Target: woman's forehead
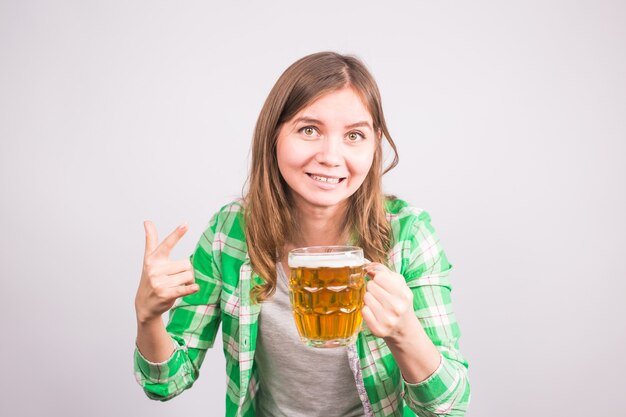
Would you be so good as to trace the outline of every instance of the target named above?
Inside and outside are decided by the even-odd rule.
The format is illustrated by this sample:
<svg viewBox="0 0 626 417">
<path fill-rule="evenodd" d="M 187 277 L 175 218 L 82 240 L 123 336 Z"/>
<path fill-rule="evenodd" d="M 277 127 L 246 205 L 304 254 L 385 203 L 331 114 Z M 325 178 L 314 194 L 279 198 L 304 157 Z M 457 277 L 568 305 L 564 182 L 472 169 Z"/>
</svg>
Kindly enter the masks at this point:
<svg viewBox="0 0 626 417">
<path fill-rule="evenodd" d="M 343 121 L 349 124 L 359 123 L 365 121 L 371 125 L 372 117 L 370 110 L 362 98 L 361 94 L 357 93 L 353 88 L 347 87 L 339 90 L 335 90 L 324 94 L 303 108 L 292 118 L 292 122 L 299 119 L 328 120 Z"/>
</svg>

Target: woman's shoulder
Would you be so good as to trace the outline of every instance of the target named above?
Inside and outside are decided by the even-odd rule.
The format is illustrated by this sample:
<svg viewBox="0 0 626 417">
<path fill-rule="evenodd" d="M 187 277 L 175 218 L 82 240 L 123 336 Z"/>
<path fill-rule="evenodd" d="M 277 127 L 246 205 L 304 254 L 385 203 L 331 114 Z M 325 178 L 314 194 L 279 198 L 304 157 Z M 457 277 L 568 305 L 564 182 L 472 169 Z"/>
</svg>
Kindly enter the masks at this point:
<svg viewBox="0 0 626 417">
<path fill-rule="evenodd" d="M 406 245 L 410 249 L 408 253 L 419 249 L 420 251 L 435 247 L 439 248 L 439 238 L 431 222 L 430 214 L 425 210 L 414 206 L 403 200 L 395 198 L 386 199 L 387 217 L 391 226 L 392 240 L 395 245 Z"/>
<path fill-rule="evenodd" d="M 243 214 L 244 204 L 243 200 L 241 199 L 237 199 L 223 205 L 217 212 L 216 214 L 224 215 L 225 214 L 230 213 L 234 213 Z"/>
<path fill-rule="evenodd" d="M 212 216 L 209 222 L 208 228 L 212 229 L 213 233 L 221 233 L 233 238 L 244 240 L 244 229 L 243 225 L 244 219 L 244 206 L 242 200 L 238 199 L 223 205 Z"/>
<path fill-rule="evenodd" d="M 392 229 L 396 224 L 401 229 L 423 222 L 430 222 L 430 215 L 426 210 L 417 207 L 402 199 L 392 196 L 387 196 L 385 200 L 385 208 L 388 221 L 392 224 Z"/>
</svg>

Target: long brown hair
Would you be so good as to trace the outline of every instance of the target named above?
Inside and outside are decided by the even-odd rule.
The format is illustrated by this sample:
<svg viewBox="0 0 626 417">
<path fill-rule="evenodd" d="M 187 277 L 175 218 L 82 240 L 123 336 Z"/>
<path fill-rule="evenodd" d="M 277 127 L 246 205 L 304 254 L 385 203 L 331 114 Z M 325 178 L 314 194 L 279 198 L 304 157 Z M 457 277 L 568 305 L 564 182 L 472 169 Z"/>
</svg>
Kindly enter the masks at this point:
<svg viewBox="0 0 626 417">
<path fill-rule="evenodd" d="M 294 241 L 298 230 L 289 187 L 280 174 L 276 155 L 277 137 L 282 124 L 290 120 L 302 109 L 325 94 L 350 86 L 358 93 L 371 113 L 374 131 L 379 133 L 372 165 L 368 174 L 362 185 L 350 198 L 344 223 L 346 231 L 353 235 L 353 243 L 363 248 L 365 256 L 372 261 L 385 263 L 390 246 L 391 230 L 385 214 L 384 201 L 385 197 L 382 191 L 382 175 L 398 164 L 397 150 L 385 123 L 380 94 L 376 82 L 363 63 L 355 57 L 329 52 L 320 52 L 302 58 L 291 65 L 280 77 L 270 92 L 259 115 L 253 137 L 251 166 L 247 183 L 248 189 L 244 196 L 245 231 L 249 255 L 253 271 L 265 280 L 264 284 L 255 286 L 252 291 L 253 299 L 263 301 L 274 293 L 276 286 L 276 260 L 282 258 L 285 244 Z M 390 164 L 383 170 L 382 163 L 382 138 L 385 138 L 393 151 L 394 157 Z"/>
</svg>

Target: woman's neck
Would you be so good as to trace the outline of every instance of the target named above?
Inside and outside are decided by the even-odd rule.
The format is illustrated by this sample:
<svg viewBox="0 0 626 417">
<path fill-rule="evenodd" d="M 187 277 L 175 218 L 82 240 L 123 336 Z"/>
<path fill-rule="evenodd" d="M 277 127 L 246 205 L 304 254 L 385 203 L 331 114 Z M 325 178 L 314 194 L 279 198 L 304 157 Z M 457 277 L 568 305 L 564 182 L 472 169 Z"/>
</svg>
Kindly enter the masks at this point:
<svg viewBox="0 0 626 417">
<path fill-rule="evenodd" d="M 292 242 L 293 247 L 315 246 L 342 245 L 346 243 L 348 237 L 344 228 L 344 221 L 348 204 L 344 203 L 336 206 L 328 207 L 318 207 L 302 204 L 295 204 L 298 210 L 297 217 L 299 225 L 299 235 L 296 242 Z"/>
</svg>

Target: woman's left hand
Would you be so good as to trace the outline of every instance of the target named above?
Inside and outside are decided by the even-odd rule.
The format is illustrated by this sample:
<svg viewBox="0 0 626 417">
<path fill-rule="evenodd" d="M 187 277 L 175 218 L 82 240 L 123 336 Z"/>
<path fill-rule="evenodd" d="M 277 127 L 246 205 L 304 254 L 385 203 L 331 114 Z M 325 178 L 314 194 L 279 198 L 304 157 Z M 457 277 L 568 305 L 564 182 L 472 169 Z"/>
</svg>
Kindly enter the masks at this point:
<svg viewBox="0 0 626 417">
<path fill-rule="evenodd" d="M 413 295 L 403 276 L 392 271 L 381 263 L 369 263 L 365 265 L 366 274 L 371 278 L 367 285 L 362 312 L 363 318 L 373 335 L 392 342 L 400 342 L 420 325 L 413 311 Z"/>
</svg>

